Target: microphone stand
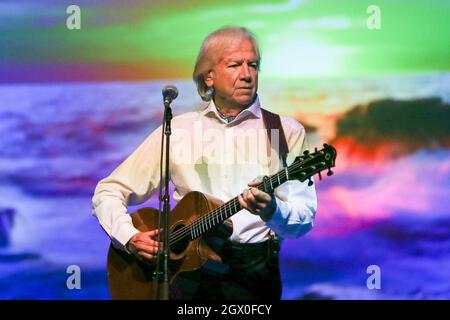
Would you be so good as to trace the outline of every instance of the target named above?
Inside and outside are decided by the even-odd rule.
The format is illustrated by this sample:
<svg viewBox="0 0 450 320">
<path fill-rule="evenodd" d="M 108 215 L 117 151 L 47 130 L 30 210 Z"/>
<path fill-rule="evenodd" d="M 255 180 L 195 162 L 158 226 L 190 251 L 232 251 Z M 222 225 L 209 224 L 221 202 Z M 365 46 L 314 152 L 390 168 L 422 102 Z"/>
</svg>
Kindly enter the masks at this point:
<svg viewBox="0 0 450 320">
<path fill-rule="evenodd" d="M 162 300 L 169 300 L 169 272 L 168 268 L 169 252 L 169 222 L 170 206 L 169 183 L 169 179 L 170 175 L 169 170 L 169 159 L 170 143 L 171 127 L 172 111 L 170 107 L 171 99 L 165 99 L 164 102 L 165 109 L 164 114 L 164 120 L 165 148 L 165 168 L 164 191 L 164 195 L 162 196 L 163 204 L 163 273 Z"/>
</svg>

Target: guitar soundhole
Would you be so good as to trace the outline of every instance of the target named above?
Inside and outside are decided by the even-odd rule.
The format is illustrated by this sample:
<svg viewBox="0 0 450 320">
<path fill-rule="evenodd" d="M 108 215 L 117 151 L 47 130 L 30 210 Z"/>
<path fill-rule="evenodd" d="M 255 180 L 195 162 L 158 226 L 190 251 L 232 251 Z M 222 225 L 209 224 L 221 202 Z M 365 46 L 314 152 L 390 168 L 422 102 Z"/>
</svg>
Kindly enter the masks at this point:
<svg viewBox="0 0 450 320">
<path fill-rule="evenodd" d="M 171 237 L 170 235 L 171 241 L 170 250 L 173 254 L 177 254 L 177 255 L 185 251 L 190 241 L 189 235 L 184 235 L 179 230 L 186 226 L 181 224 L 176 226 L 175 226 L 171 233 Z M 176 235 L 178 234 L 179 236 Z"/>
</svg>

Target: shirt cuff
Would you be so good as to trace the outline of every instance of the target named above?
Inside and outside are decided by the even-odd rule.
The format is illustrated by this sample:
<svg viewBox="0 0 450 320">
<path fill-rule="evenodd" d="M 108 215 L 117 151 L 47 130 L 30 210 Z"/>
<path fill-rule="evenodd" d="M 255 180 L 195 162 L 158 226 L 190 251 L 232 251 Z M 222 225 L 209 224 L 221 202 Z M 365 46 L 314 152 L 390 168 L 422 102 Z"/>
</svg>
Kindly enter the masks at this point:
<svg viewBox="0 0 450 320">
<path fill-rule="evenodd" d="M 268 226 L 276 231 L 278 229 L 286 224 L 286 219 L 283 214 L 283 212 L 290 212 L 290 207 L 288 203 L 281 200 L 276 197 L 275 196 L 276 204 L 276 208 L 274 214 L 273 214 L 271 219 L 270 219 L 266 222 Z"/>
<path fill-rule="evenodd" d="M 127 250 L 126 246 L 128 242 L 135 234 L 139 233 L 139 229 L 138 231 L 132 224 L 127 223 L 122 226 L 114 236 L 114 238 L 113 245 L 117 248 L 122 250 L 128 253 L 131 253 Z"/>
</svg>

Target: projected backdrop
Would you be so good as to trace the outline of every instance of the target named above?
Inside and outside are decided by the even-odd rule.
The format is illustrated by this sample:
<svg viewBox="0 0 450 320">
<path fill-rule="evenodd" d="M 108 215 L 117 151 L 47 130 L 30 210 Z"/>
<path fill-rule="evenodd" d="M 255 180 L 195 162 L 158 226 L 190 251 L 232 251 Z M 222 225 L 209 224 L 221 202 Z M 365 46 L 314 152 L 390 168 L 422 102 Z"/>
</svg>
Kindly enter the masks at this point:
<svg viewBox="0 0 450 320">
<path fill-rule="evenodd" d="M 317 183 L 319 206 L 314 229 L 305 237 L 284 242 L 281 257 L 285 299 L 311 298 L 352 299 L 449 299 L 450 241 L 450 89 L 449 2 L 444 0 L 424 1 L 323 1 L 115 1 L 1 1 L 0 6 L 0 233 L 0 299 L 109 299 L 106 277 L 106 257 L 109 241 L 91 213 L 91 197 L 96 183 L 111 172 L 162 120 L 161 90 L 165 84 L 175 84 L 181 93 L 173 105 L 175 114 L 196 109 L 202 103 L 190 78 L 201 40 L 210 32 L 224 25 L 238 25 L 250 28 L 260 41 L 262 53 L 259 95 L 263 106 L 273 111 L 294 116 L 306 127 L 311 148 L 329 142 L 336 146 L 339 154 L 335 176 Z M 81 271 L 81 289 L 68 289 L 66 282 L 74 267 Z M 70 4 L 80 9 L 80 29 L 69 30 L 76 11 L 65 12 Z M 375 272 L 380 274 L 381 288 L 370 288 Z M 156 206 L 156 198 L 140 206 Z"/>
</svg>

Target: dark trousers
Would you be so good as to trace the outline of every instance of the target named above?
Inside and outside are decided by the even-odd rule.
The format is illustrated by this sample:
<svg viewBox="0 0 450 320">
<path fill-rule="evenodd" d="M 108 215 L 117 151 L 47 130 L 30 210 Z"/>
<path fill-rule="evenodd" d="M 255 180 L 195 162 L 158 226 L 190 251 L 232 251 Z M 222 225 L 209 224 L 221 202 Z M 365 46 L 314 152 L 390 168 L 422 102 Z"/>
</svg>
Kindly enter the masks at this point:
<svg viewBox="0 0 450 320">
<path fill-rule="evenodd" d="M 239 244 L 226 242 L 221 253 L 223 264 L 213 263 L 209 263 L 199 270 L 191 272 L 186 272 L 177 277 L 174 284 L 171 289 L 171 298 L 179 300 L 183 299 L 194 300 L 280 300 L 281 296 L 282 286 L 279 265 L 279 246 L 276 240 L 267 240 L 269 241 L 253 244 Z"/>
</svg>

